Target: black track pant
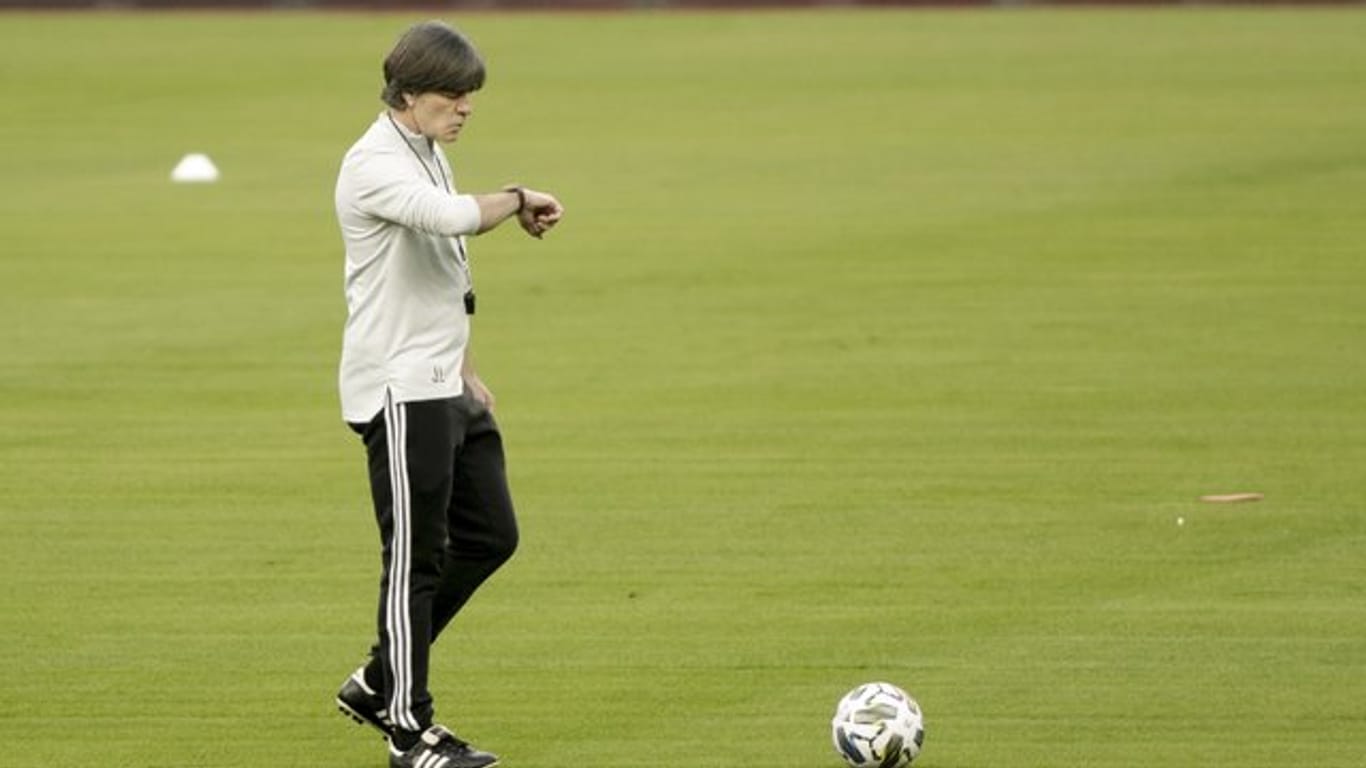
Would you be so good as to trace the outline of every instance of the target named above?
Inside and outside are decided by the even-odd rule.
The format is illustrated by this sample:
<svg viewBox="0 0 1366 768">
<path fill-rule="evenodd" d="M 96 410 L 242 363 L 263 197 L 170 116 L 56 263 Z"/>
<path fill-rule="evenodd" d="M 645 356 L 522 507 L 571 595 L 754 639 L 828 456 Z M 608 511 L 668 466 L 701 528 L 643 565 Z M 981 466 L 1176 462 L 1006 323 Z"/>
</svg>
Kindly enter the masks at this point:
<svg viewBox="0 0 1366 768">
<path fill-rule="evenodd" d="M 367 681 L 386 696 L 388 716 L 400 730 L 421 731 L 432 725 L 433 708 L 428 686 L 429 649 L 433 642 L 475 591 L 515 550 L 519 536 L 506 478 L 502 440 L 491 413 L 468 393 L 457 398 L 403 403 L 386 402 L 385 408 L 369 423 L 350 425 L 362 435 L 367 451 L 371 489 L 383 547 L 383 571 L 380 586 L 378 638 L 365 671 Z"/>
</svg>

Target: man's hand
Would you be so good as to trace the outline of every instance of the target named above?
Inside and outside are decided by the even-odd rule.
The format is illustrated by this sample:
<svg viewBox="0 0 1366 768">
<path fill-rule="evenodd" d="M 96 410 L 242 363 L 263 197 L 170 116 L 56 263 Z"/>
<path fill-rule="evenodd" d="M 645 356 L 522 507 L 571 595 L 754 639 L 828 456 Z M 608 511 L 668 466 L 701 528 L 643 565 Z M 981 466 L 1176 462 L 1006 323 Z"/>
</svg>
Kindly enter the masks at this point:
<svg viewBox="0 0 1366 768">
<path fill-rule="evenodd" d="M 464 384 L 470 395 L 478 402 L 484 405 L 489 411 L 493 411 L 495 404 L 495 399 L 493 394 L 479 377 L 479 376 L 471 371 L 463 374 Z"/>
<path fill-rule="evenodd" d="M 557 199 L 550 194 L 522 187 L 525 204 L 518 216 L 519 225 L 530 235 L 539 239 L 558 223 L 564 212 L 563 207 Z"/>
</svg>

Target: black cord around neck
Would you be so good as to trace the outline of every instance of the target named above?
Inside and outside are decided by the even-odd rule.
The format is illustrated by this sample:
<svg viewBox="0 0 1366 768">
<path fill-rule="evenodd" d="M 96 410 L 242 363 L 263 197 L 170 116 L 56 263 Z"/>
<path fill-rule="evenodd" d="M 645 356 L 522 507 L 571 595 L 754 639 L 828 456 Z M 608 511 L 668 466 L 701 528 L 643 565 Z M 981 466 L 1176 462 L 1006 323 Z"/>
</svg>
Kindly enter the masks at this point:
<svg viewBox="0 0 1366 768">
<path fill-rule="evenodd" d="M 434 186 L 439 186 L 447 192 L 451 194 L 451 188 L 447 182 L 445 172 L 441 167 L 440 160 L 434 157 L 440 177 L 440 182 L 438 183 L 437 176 L 433 174 L 426 162 L 408 139 L 407 134 L 402 130 L 394 119 L 392 113 L 386 111 L 386 116 L 393 127 L 410 151 L 418 160 L 424 171 Z M 433 154 L 436 151 L 433 146 Z"/>
</svg>

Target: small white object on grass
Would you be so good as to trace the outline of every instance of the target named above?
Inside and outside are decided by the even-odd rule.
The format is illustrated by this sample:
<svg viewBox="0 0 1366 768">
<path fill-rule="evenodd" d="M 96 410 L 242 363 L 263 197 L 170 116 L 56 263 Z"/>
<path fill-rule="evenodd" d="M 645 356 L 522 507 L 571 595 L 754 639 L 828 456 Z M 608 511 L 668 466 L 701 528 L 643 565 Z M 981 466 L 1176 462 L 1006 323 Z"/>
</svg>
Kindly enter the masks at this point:
<svg viewBox="0 0 1366 768">
<path fill-rule="evenodd" d="M 1185 518 L 1180 516 L 1176 518 L 1176 525 L 1179 527 L 1184 526 L 1185 522 Z"/>
<path fill-rule="evenodd" d="M 1265 496 L 1261 493 L 1255 492 L 1244 492 L 1240 493 L 1232 493 L 1205 495 L 1200 497 L 1200 501 L 1208 503 L 1230 503 L 1253 502 L 1262 500 Z"/>
<path fill-rule="evenodd" d="M 205 153 L 191 153 L 184 156 L 175 167 L 171 174 L 172 181 L 179 183 L 212 183 L 217 181 L 220 176 L 219 170 L 213 162 Z"/>
</svg>

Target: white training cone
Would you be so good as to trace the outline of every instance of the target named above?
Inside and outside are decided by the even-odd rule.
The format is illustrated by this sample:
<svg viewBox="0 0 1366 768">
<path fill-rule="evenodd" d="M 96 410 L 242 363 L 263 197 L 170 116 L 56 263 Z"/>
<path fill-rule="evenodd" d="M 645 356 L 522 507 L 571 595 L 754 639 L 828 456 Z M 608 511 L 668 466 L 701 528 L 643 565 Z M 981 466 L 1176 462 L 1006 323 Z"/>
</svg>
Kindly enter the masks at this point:
<svg viewBox="0 0 1366 768">
<path fill-rule="evenodd" d="M 175 167 L 171 174 L 171 179 L 178 183 L 214 183 L 220 178 L 219 170 L 207 155 L 200 153 L 192 153 L 184 156 Z"/>
</svg>

